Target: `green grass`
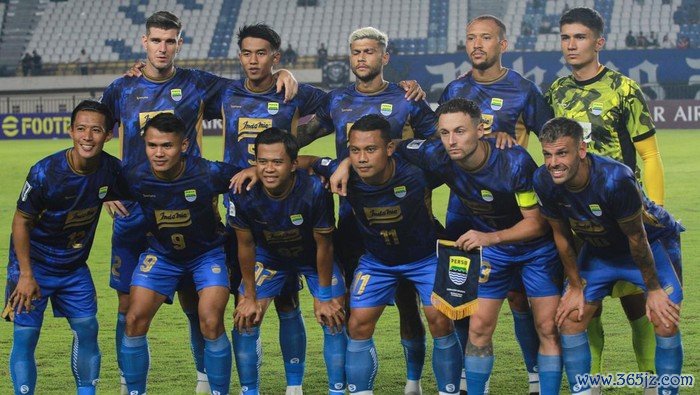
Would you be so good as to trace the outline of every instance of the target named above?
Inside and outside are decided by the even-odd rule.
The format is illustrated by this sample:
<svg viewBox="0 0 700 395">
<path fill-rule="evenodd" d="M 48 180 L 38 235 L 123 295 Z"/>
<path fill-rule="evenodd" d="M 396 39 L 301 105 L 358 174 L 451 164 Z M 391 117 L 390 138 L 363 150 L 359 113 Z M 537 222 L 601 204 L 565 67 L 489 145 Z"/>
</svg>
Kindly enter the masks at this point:
<svg viewBox="0 0 700 395">
<path fill-rule="evenodd" d="M 697 156 L 700 139 L 699 131 L 661 131 L 659 137 L 666 173 L 667 208 L 687 226 L 688 230 L 683 236 L 684 273 L 686 286 L 682 328 L 685 350 L 684 373 L 691 373 L 700 378 L 700 356 L 693 351 L 700 349 L 700 295 L 696 281 L 700 278 L 700 270 L 695 262 L 700 258 L 698 229 L 700 225 L 697 203 L 699 197 L 700 161 Z M 152 362 L 149 383 L 149 394 L 192 394 L 195 382 L 194 368 L 189 347 L 186 321 L 178 306 L 164 306 L 156 317 L 149 334 Z M 116 299 L 114 291 L 108 287 L 111 219 L 103 213 L 89 262 L 98 291 L 100 334 L 102 361 L 100 392 L 114 394 L 119 390 L 114 347 L 114 325 L 116 317 Z M 0 144 L 0 162 L 3 173 L 0 183 L 0 229 L 4 230 L 0 243 L 0 254 L 6 258 L 12 217 L 17 197 L 29 167 L 42 157 L 70 145 L 70 140 L 7 141 Z M 48 310 L 36 354 L 39 374 L 37 394 L 66 394 L 74 391 L 74 382 L 70 372 L 69 355 L 72 338 L 66 320 L 53 318 Z M 494 341 L 497 358 L 491 383 L 492 394 L 527 393 L 527 378 L 513 332 L 510 312 L 504 307 Z M 389 307 L 380 321 L 375 337 L 381 365 L 375 387 L 378 394 L 399 394 L 403 386 L 405 371 L 398 331 L 398 317 L 395 308 Z M 617 300 L 606 300 L 604 318 L 606 337 L 605 371 L 614 372 L 637 371 L 631 346 L 629 329 Z M 322 332 L 314 320 L 309 294 L 302 291 L 302 305 L 308 333 L 307 370 L 304 386 L 308 394 L 321 394 L 326 387 L 325 370 L 322 355 Z M 274 313 L 270 311 L 263 326 L 264 361 L 262 371 L 262 392 L 269 394 L 284 393 L 284 375 L 278 342 L 278 327 Z M 12 342 L 12 325 L 0 323 L 0 394 L 12 393 L 7 364 Z M 204 144 L 204 153 L 211 159 L 221 159 L 221 140 L 217 137 L 207 137 Z M 443 187 L 434 193 L 434 209 L 438 218 L 444 218 L 448 190 Z M 328 154 L 334 151 L 332 138 L 326 138 L 305 149 L 303 153 Z M 434 393 L 434 382 L 429 357 L 423 374 L 426 393 Z M 606 394 L 639 394 L 640 390 L 624 389 L 610 390 Z M 534 140 L 531 149 L 536 160 L 541 163 L 538 143 Z M 232 382 L 232 395 L 240 389 L 234 371 Z M 118 142 L 107 143 L 107 150 L 112 153 L 117 152 Z M 231 307 L 229 303 L 227 326 L 230 330 Z M 683 393 L 698 393 L 697 387 Z M 5 260 L 0 270 L 5 273 Z"/>
</svg>

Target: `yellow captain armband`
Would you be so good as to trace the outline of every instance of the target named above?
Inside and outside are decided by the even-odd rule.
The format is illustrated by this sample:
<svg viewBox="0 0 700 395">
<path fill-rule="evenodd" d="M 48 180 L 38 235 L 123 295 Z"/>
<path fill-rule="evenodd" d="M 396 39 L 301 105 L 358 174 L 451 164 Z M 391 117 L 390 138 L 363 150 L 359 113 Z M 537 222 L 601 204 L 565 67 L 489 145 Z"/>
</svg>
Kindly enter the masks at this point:
<svg viewBox="0 0 700 395">
<path fill-rule="evenodd" d="M 533 189 L 529 191 L 519 192 L 515 193 L 516 202 L 520 208 L 530 208 L 538 204 L 537 196 Z"/>
</svg>

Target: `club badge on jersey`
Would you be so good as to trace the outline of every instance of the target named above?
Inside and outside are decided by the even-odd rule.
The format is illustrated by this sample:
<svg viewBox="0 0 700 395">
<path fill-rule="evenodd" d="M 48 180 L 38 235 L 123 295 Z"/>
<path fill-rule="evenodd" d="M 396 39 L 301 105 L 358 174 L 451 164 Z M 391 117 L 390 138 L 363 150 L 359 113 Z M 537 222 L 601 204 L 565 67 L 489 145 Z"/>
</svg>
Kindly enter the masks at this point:
<svg viewBox="0 0 700 395">
<path fill-rule="evenodd" d="M 431 295 L 431 301 L 434 307 L 453 320 L 462 319 L 475 313 L 477 308 L 477 291 L 481 261 L 481 248 L 465 252 L 456 247 L 453 241 L 438 240 L 436 250 L 438 262 L 435 277 L 433 291 Z"/>
</svg>

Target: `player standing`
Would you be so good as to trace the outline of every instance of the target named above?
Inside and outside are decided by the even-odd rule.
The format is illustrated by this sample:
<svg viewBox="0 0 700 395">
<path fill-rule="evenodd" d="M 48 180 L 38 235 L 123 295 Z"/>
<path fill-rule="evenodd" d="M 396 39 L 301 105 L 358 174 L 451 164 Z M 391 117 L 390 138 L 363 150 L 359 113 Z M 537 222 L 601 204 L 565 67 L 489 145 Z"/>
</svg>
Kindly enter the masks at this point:
<svg viewBox="0 0 700 395">
<path fill-rule="evenodd" d="M 588 153 L 584 129 L 576 121 L 565 118 L 555 118 L 546 124 L 540 134 L 545 164 L 536 171 L 534 183 L 544 214 L 552 227 L 556 244 L 563 263 L 568 282 L 557 311 L 556 321 L 560 328 L 564 362 L 572 393 L 590 393 L 590 383 L 582 380 L 590 371 L 591 358 L 586 327 L 600 305 L 603 298 L 611 293 L 615 284 L 622 279 L 644 289 L 646 317 L 654 326 L 656 340 L 655 361 L 656 374 L 660 377 L 681 374 L 683 352 L 679 327 L 683 290 L 670 257 L 679 255 L 680 251 L 671 251 L 666 248 L 664 239 L 678 240 L 682 228 L 670 214 L 644 196 L 633 172 L 630 168 L 612 159 Z M 660 379 L 658 394 L 676 394 L 679 388 L 667 386 Z M 576 252 L 573 232 L 585 242 L 580 252 Z"/>
<path fill-rule="evenodd" d="M 186 155 L 188 143 L 185 124 L 173 114 L 161 113 L 146 122 L 143 135 L 148 162 L 134 164 L 124 170 L 129 189 L 129 198 L 137 201 L 145 217 L 149 248 L 141 255 L 131 283 L 124 339 L 121 348 L 123 372 L 130 395 L 145 394 L 150 359 L 146 335 L 152 320 L 162 303 L 171 303 L 179 283 L 185 276 L 191 276 L 198 295 L 199 327 L 205 342 L 203 363 L 212 393 L 227 394 L 229 390 L 232 359 L 231 344 L 224 331 L 223 315 L 229 296 L 229 281 L 224 248 L 226 234 L 215 204 L 219 194 L 227 192 L 229 180 L 240 168 L 220 162 L 210 162 L 199 157 Z"/>
<path fill-rule="evenodd" d="M 479 106 L 486 136 L 496 138 L 498 147 L 505 145 L 495 136 L 505 133 L 523 147 L 527 146 L 530 131 L 538 132 L 546 121 L 552 118 L 552 111 L 538 87 L 515 71 L 504 67 L 501 61 L 502 53 L 507 50 L 506 27 L 500 19 L 491 15 L 481 15 L 467 23 L 466 50 L 473 69 L 465 75 L 448 84 L 439 100 L 440 105 L 453 98 L 462 97 L 475 101 Z M 537 371 L 537 358 L 539 342 L 531 311 L 521 282 L 517 279 L 507 297 L 513 314 L 515 334 L 522 351 L 529 377 L 529 390 L 530 394 L 539 392 L 539 379 Z M 451 191 L 448 206 L 445 226 L 448 238 L 455 240 L 469 230 L 466 226 L 469 222 L 469 209 L 463 205 L 457 194 Z M 462 344 L 466 347 L 469 318 L 454 322 Z"/>
<path fill-rule="evenodd" d="M 600 63 L 599 54 L 605 44 L 603 19 L 599 13 L 589 8 L 572 8 L 563 14 L 560 20 L 561 46 L 565 61 L 572 69 L 572 74 L 559 79 L 552 84 L 546 96 L 556 116 L 569 118 L 578 121 L 584 129 L 584 140 L 588 145 L 588 151 L 620 161 L 633 169 L 640 181 L 640 172 L 637 161 L 638 154 L 644 162 L 644 185 L 651 200 L 662 206 L 664 202 L 664 174 L 653 123 L 641 90 L 636 82 L 616 71 L 607 68 Z M 653 328 L 645 316 L 644 297 L 640 290 L 627 283 L 619 283 L 612 295 L 619 298 L 632 328 L 632 340 L 640 372 L 654 372 L 654 339 Z M 591 374 L 601 372 L 602 352 L 604 341 L 602 324 L 600 318 L 601 309 L 593 319 L 588 331 L 593 359 Z M 655 391 L 652 387 L 649 392 Z"/>
<path fill-rule="evenodd" d="M 95 394 L 95 387 L 99 379 L 101 357 L 97 340 L 98 332 L 96 291 L 86 262 L 94 239 L 102 203 L 116 187 L 121 170 L 120 161 L 102 150 L 105 142 L 111 140 L 114 121 L 108 108 L 100 102 L 83 101 L 72 111 L 70 130 L 73 147 L 46 157 L 32 167 L 19 197 L 12 225 L 6 292 L 6 306 L 2 317 L 14 321 L 13 342 L 9 366 L 15 394 L 34 394 L 36 390 L 37 368 L 34 355 L 43 321 L 44 312 L 50 299 L 55 317 L 66 317 L 73 332 L 73 346 L 70 361 L 77 388 L 77 393 L 81 395 Z"/>
<path fill-rule="evenodd" d="M 345 350 L 346 346 L 344 302 L 345 286 L 339 267 L 334 263 L 332 237 L 334 226 L 333 200 L 318 178 L 296 170 L 298 147 L 295 137 L 280 128 L 269 128 L 258 134 L 254 141 L 257 178 L 262 182 L 243 194 L 230 194 L 229 220 L 236 231 L 239 259 L 243 276 L 239 300 L 234 319 L 236 328 L 232 336 L 236 339 L 234 346 L 239 376 L 244 395 L 259 393 L 260 341 L 260 325 L 272 299 L 281 294 L 287 282 L 297 283 L 300 275 L 305 277 L 310 291 L 314 298 L 314 311 L 318 322 L 322 325 L 324 336 L 324 354 L 329 380 L 328 394 L 345 394 Z M 301 381 L 291 389 L 288 383 L 287 393 L 301 394 Z"/>
</svg>

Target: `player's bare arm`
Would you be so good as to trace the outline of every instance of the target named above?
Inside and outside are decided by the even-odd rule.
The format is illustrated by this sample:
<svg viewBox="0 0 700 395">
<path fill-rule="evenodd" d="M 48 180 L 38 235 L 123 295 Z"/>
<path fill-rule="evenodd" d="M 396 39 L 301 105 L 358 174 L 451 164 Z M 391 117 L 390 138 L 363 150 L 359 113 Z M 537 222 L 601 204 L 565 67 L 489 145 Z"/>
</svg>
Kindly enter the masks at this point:
<svg viewBox="0 0 700 395">
<path fill-rule="evenodd" d="M 317 139 L 332 133 L 332 131 L 328 131 L 322 127 L 320 122 L 315 118 L 317 117 L 312 117 L 306 124 L 300 125 L 292 133 L 296 138 L 300 146 L 303 147 L 308 145 Z"/>
<path fill-rule="evenodd" d="M 561 299 L 556 313 L 555 320 L 556 325 L 561 327 L 572 312 L 578 311 L 572 318 L 578 322 L 582 319 L 585 305 L 585 299 L 583 293 L 583 283 L 576 264 L 577 260 L 577 255 L 573 235 L 570 228 L 566 222 L 552 219 L 548 219 L 548 222 L 553 231 L 553 238 L 562 262 L 564 270 L 568 283 L 567 287 Z"/>
<path fill-rule="evenodd" d="M 486 247 L 499 244 L 506 244 L 531 240 L 541 236 L 546 233 L 548 226 L 545 220 L 540 214 L 539 209 L 535 206 L 527 209 L 521 208 L 520 210 L 523 216 L 523 219 L 510 228 L 505 229 L 494 232 L 481 232 L 474 230 L 470 230 L 461 236 L 455 243 L 457 247 L 465 251 L 473 249 L 477 247 Z"/>
<path fill-rule="evenodd" d="M 252 233 L 248 230 L 235 229 L 238 246 L 238 256 L 240 264 L 242 278 L 241 282 L 245 289 L 245 292 L 239 296 L 239 301 L 234 313 L 234 325 L 238 331 L 242 332 L 250 330 L 254 326 L 260 323 L 262 316 L 262 308 L 258 302 L 256 294 L 255 271 L 255 243 Z"/>
<path fill-rule="evenodd" d="M 338 166 L 336 170 L 330 178 L 331 192 L 338 194 L 340 196 L 347 196 L 347 185 L 350 175 L 351 164 L 349 158 L 346 158 L 338 164 Z"/>
<path fill-rule="evenodd" d="M 18 282 L 8 301 L 13 310 L 19 313 L 30 310 L 32 300 L 41 297 L 40 289 L 34 277 L 30 257 L 30 233 L 35 223 L 36 218 L 16 210 L 13 220 L 12 227 L 12 239 L 19 264 L 20 274 Z"/>
<path fill-rule="evenodd" d="M 329 289 L 332 285 L 333 255 L 333 245 L 331 232 L 326 233 L 314 232 L 314 238 L 317 250 L 316 257 L 317 268 L 319 279 L 319 287 Z M 316 319 L 319 324 L 328 326 L 335 333 L 341 331 L 345 315 L 343 309 L 343 305 L 338 299 L 322 300 L 315 298 L 314 303 L 314 311 Z"/>
<path fill-rule="evenodd" d="M 655 263 L 643 224 L 642 219 L 642 212 L 632 218 L 619 223 L 621 230 L 627 235 L 631 254 L 635 263 L 641 271 L 642 277 L 647 289 L 646 313 L 649 320 L 653 322 L 652 312 L 657 316 L 663 326 L 668 328 L 672 325 L 678 326 L 680 319 L 680 307 L 670 300 L 667 293 L 661 288 L 655 267 Z"/>
</svg>

